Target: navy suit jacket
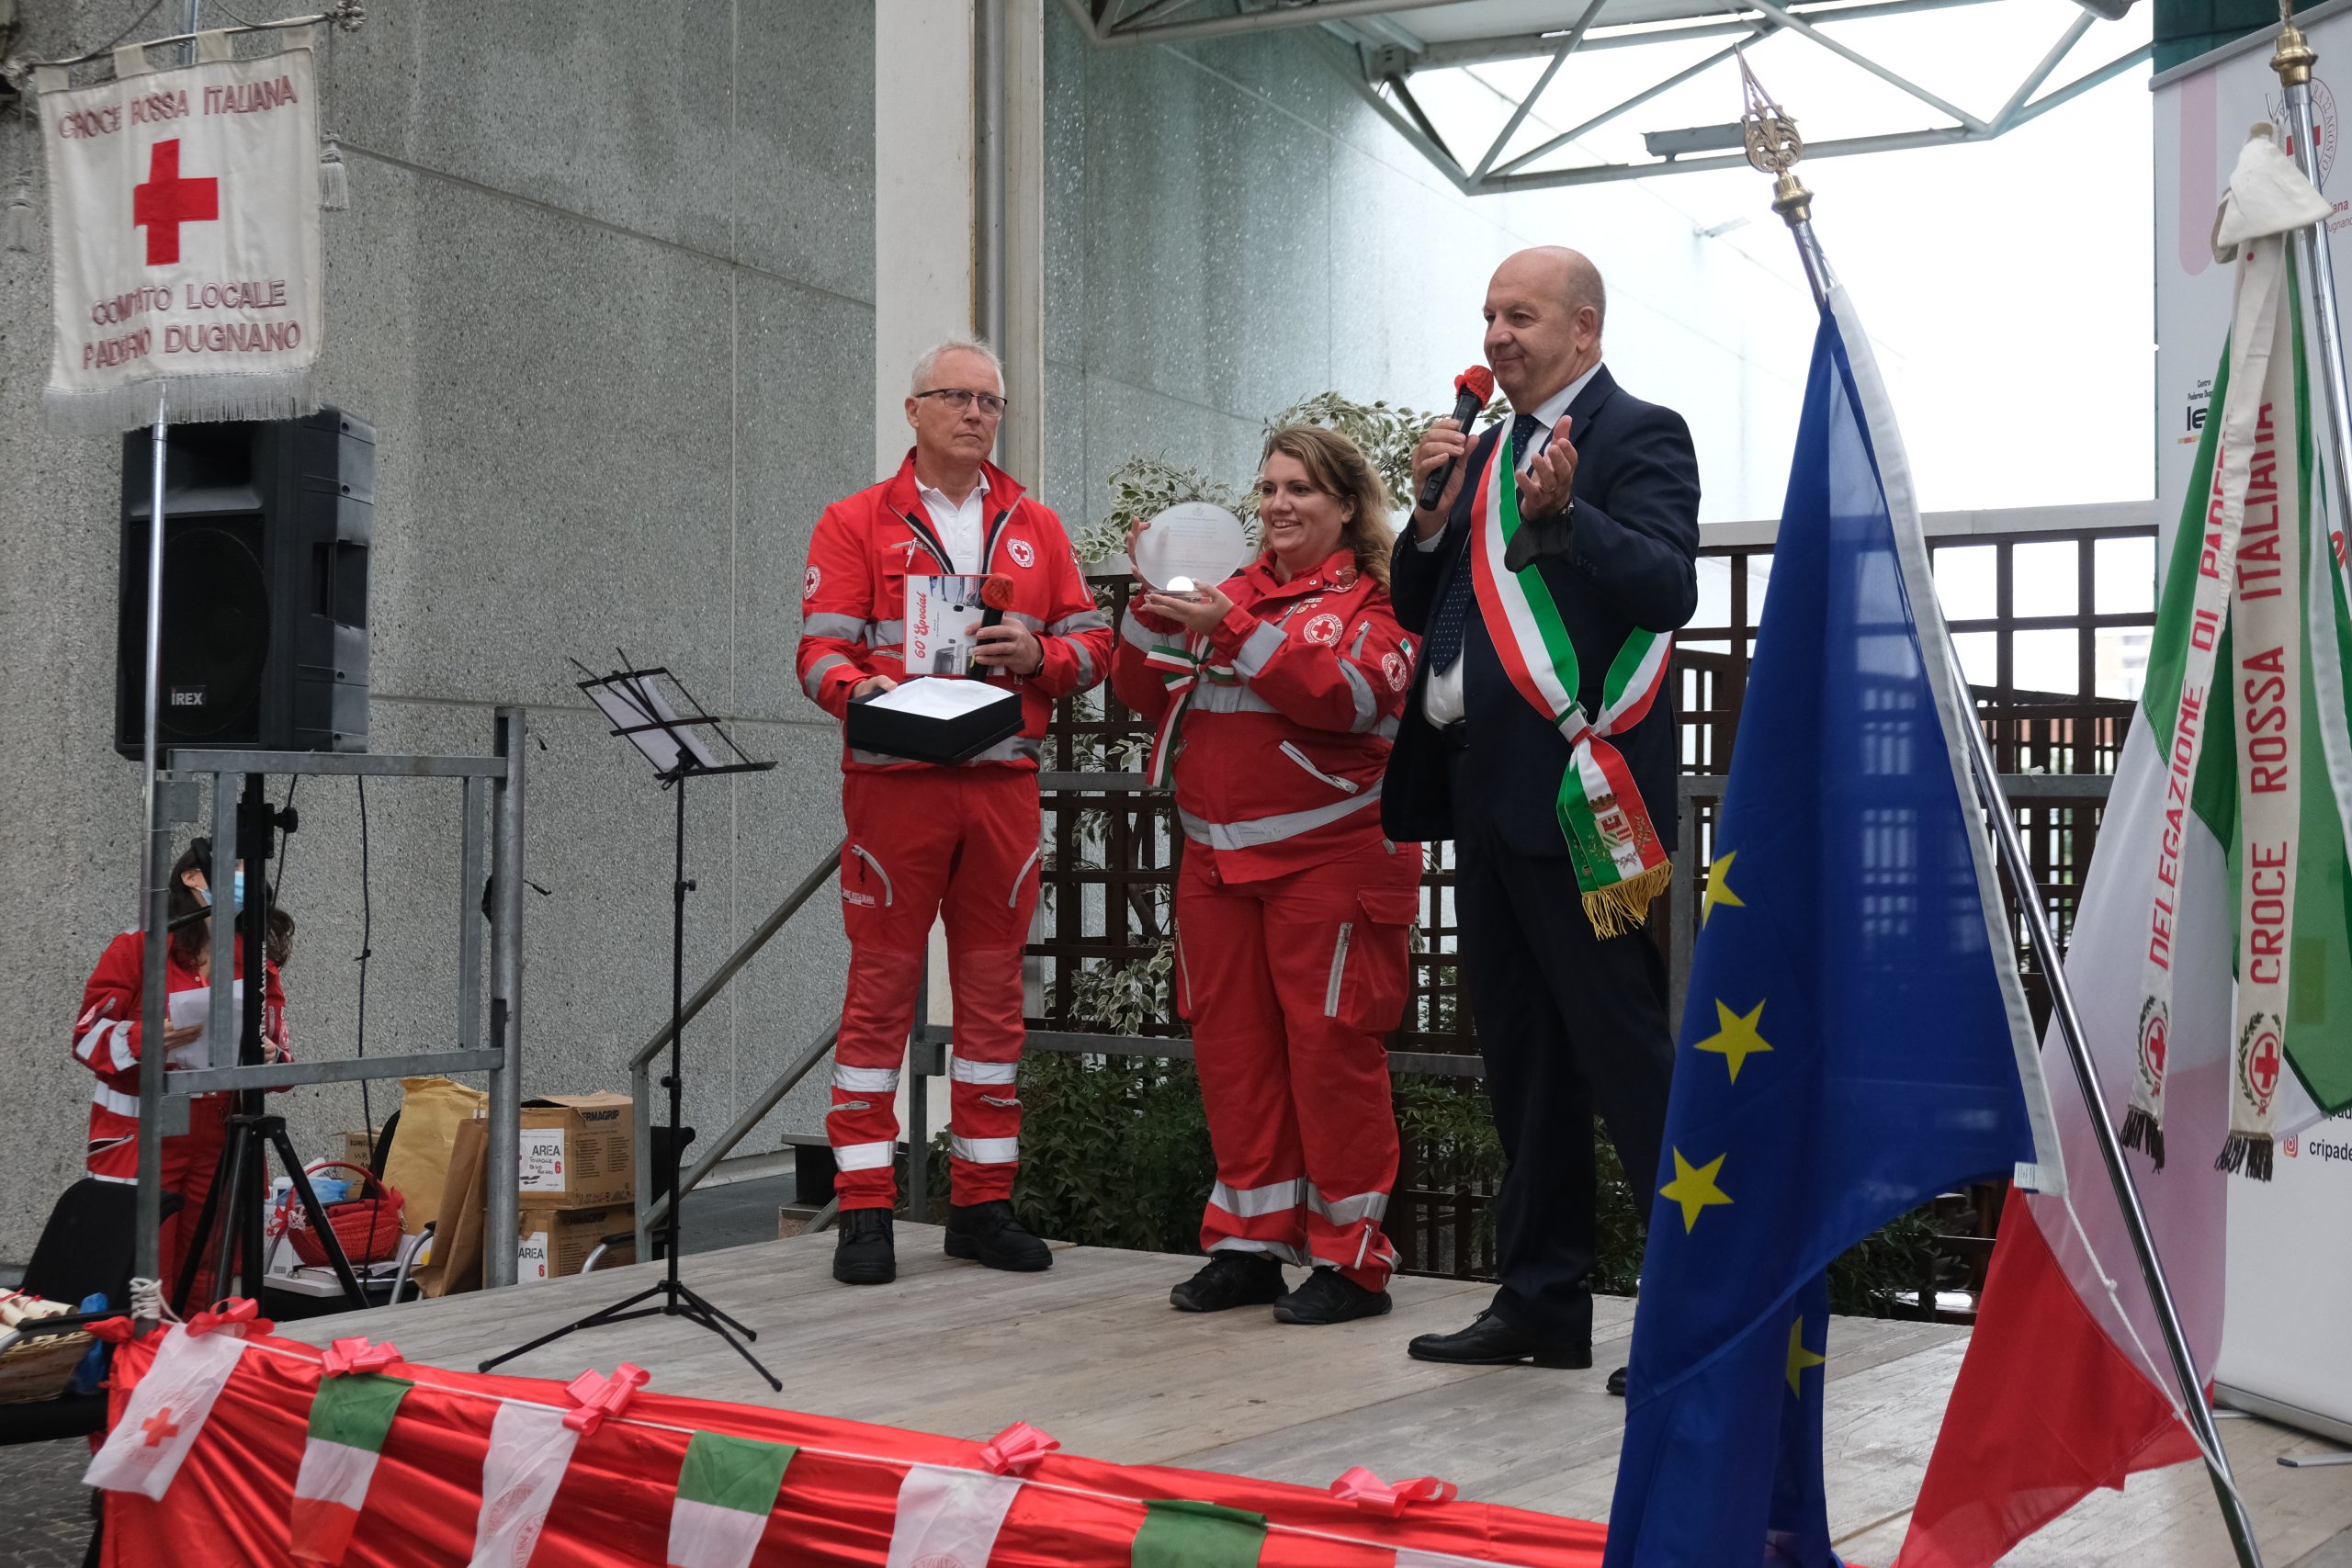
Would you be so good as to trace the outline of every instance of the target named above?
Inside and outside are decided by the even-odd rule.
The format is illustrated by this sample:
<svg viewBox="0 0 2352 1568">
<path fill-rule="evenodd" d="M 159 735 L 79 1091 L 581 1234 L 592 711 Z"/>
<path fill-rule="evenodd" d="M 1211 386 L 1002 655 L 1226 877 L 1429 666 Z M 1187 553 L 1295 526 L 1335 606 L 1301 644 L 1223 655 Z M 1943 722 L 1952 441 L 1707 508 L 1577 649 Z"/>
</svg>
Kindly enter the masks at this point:
<svg viewBox="0 0 2352 1568">
<path fill-rule="evenodd" d="M 1568 517 L 1526 520 L 1514 545 L 1514 558 L 1532 553 L 1577 650 L 1582 700 L 1588 713 L 1599 713 L 1602 679 L 1632 629 L 1679 630 L 1696 610 L 1699 483 L 1694 445 L 1680 415 L 1624 392 L 1603 366 L 1569 405 L 1566 435 L 1578 454 Z M 1448 744 L 1424 716 L 1429 661 L 1422 657 L 1385 777 L 1382 814 L 1386 833 L 1397 840 L 1450 839 L 1466 812 L 1485 813 L 1513 849 L 1533 856 L 1567 853 L 1555 803 L 1571 752 L 1566 740 L 1512 687 L 1474 604 L 1464 638 L 1464 699 L 1477 768 L 1465 774 L 1476 791 L 1453 797 Z M 1408 525 L 1394 553 L 1391 595 L 1397 619 L 1419 639 L 1426 631 L 1455 570 L 1466 570 L 1472 501 L 1504 430 L 1498 424 L 1473 444 L 1467 476 L 1439 546 L 1425 552 Z M 1610 741 L 1623 755 L 1665 848 L 1676 847 L 1679 744 L 1673 685 L 1669 683 L 1642 721 Z"/>
</svg>

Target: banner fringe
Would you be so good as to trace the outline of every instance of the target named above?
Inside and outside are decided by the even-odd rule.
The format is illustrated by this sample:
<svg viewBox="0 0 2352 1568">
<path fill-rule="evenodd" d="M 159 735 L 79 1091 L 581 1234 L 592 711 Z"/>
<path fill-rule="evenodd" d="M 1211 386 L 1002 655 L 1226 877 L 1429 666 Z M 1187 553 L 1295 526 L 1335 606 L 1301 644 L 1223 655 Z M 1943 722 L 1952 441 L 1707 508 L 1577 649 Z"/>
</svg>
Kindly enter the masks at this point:
<svg viewBox="0 0 2352 1568">
<path fill-rule="evenodd" d="M 320 405 L 310 369 L 267 373 L 167 378 L 96 390 L 44 389 L 42 400 L 44 425 L 55 434 L 114 435 L 154 423 L 160 400 L 167 421 L 172 424 L 296 418 L 315 412 Z"/>
<path fill-rule="evenodd" d="M 1669 888 L 1674 872 L 1670 863 L 1650 868 L 1610 886 L 1582 894 L 1583 908 L 1598 936 L 1606 938 L 1625 934 L 1644 927 L 1650 903 Z"/>
<path fill-rule="evenodd" d="M 2222 1151 L 2214 1163 L 2216 1169 L 2231 1175 L 2244 1175 L 2258 1181 L 2267 1182 L 2273 1179 L 2275 1142 L 2268 1134 L 2233 1134 L 2226 1141 Z"/>
<path fill-rule="evenodd" d="M 2161 1172 L 2166 1160 L 2163 1127 L 2145 1108 L 2134 1107 L 2128 1111 L 2120 1134 L 2120 1142 L 2124 1147 L 2143 1151 L 2150 1156 L 2154 1169 Z"/>
</svg>

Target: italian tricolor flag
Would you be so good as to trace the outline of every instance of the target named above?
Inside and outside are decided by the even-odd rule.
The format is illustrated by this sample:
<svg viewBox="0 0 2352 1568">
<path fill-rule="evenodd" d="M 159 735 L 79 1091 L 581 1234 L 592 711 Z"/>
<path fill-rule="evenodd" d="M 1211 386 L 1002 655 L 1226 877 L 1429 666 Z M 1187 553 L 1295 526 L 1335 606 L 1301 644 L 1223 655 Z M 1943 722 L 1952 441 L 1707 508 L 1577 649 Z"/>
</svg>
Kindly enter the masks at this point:
<svg viewBox="0 0 2352 1568">
<path fill-rule="evenodd" d="M 667 1557 L 669 1568 L 749 1568 L 773 1510 L 786 1469 L 797 1450 L 794 1447 L 704 1432 L 694 1435 L 683 1461 L 672 1514 Z"/>
<path fill-rule="evenodd" d="M 2222 1336 L 2229 1180 L 2267 1175 L 2272 1145 L 2352 1101 L 2352 883 L 2346 851 L 2352 790 L 2346 667 L 2352 656 L 2343 537 L 2327 530 L 2291 251 L 2293 232 L 2331 211 L 2260 126 L 2234 172 L 2218 240 L 2238 248 L 2235 307 L 2187 505 L 2163 577 L 2145 683 L 2113 782 L 2064 964 L 2116 1127 L 2198 1367 L 2210 1375 Z M 2086 1179 L 2065 1195 L 2019 1194 L 2005 1212 L 1980 1313 L 1897 1568 L 1983 1568 L 2090 1492 L 2198 1455 L 2173 1372 L 2110 1186 Z M 2067 1169 L 2100 1168 L 2092 1113 L 2076 1095 L 2056 1095 L 2052 1106 Z"/>
<path fill-rule="evenodd" d="M 322 1378 L 311 1408 L 306 1440 L 292 1502 L 289 1551 L 295 1558 L 329 1564 L 340 1563 L 353 1537 L 385 1439 L 411 1382 L 377 1373 Z"/>
<path fill-rule="evenodd" d="M 1156 1500 L 1147 1503 L 1147 1516 L 1131 1547 L 1131 1568 L 1256 1568 L 1268 1530 L 1265 1516 L 1198 1501 Z"/>
</svg>

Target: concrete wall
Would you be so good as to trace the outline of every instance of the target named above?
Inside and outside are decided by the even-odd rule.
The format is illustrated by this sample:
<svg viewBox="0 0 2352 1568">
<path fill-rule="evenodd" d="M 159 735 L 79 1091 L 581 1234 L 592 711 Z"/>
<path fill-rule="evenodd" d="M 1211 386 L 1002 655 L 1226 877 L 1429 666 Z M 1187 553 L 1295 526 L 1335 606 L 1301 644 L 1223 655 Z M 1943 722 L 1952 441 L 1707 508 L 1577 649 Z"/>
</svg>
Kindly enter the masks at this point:
<svg viewBox="0 0 2352 1568">
<path fill-rule="evenodd" d="M 1707 239 L 1657 189 L 1675 181 L 1470 199 L 1453 188 L 1323 62 L 1305 30 L 1182 47 L 1092 49 L 1062 8 L 1047 6 L 1047 368 L 1051 421 L 1046 492 L 1080 520 L 1108 513 L 1107 475 L 1130 456 L 1159 453 L 1238 484 L 1252 478 L 1265 418 L 1295 400 L 1327 389 L 1444 412 L 1454 374 L 1481 358 L 1481 302 L 1492 267 L 1511 250 L 1540 243 L 1570 243 L 1590 254 L 1611 287 L 1606 359 L 1628 389 L 1681 410 L 1694 428 L 1709 520 L 1777 512 L 1814 315 L 1792 265 L 1778 277 Z"/>
<path fill-rule="evenodd" d="M 486 751 L 495 703 L 530 705 L 527 870 L 548 895 L 526 897 L 526 1092 L 626 1087 L 625 1057 L 667 1014 L 671 801 L 580 699 L 567 655 L 607 669 L 616 647 L 674 669 L 775 773 L 697 786 L 690 802 L 688 984 L 708 970 L 835 840 L 836 741 L 792 678 L 801 561 L 817 510 L 871 479 L 875 37 L 868 8 L 808 0 L 409 2 L 381 6 L 322 58 L 323 123 L 343 136 L 353 208 L 326 217 L 325 397 L 372 420 L 380 444 L 373 574 L 374 750 Z M 40 430 L 50 286 L 44 253 L 0 257 L 0 819 L 25 911 L 0 925 L 0 1015 L 14 1021 L 15 1100 L 0 1150 L 0 1259 L 25 1258 L 54 1193 L 78 1174 L 90 1078 L 66 1057 L 80 985 L 108 937 L 135 919 L 140 771 L 110 751 L 119 446 Z M 371 1053 L 451 1043 L 457 907 L 455 786 L 381 781 L 368 791 L 372 936 L 365 1039 Z M 688 1035 L 688 1119 L 709 1134 L 831 1019 L 844 953 L 830 898 L 820 898 Z M 362 914 L 357 792 L 350 781 L 306 781 L 282 897 L 301 925 L 288 978 L 298 1050 L 324 1058 L 354 1051 Z M 132 0 L 32 0 L 21 49 L 43 56 L 106 42 L 140 13 Z M 328 1086 L 287 1096 L 307 1151 L 361 1119 L 358 1089 Z M 824 1089 L 818 1081 L 772 1127 L 817 1125 Z M 315 8 L 247 1 L 248 18 Z"/>
</svg>

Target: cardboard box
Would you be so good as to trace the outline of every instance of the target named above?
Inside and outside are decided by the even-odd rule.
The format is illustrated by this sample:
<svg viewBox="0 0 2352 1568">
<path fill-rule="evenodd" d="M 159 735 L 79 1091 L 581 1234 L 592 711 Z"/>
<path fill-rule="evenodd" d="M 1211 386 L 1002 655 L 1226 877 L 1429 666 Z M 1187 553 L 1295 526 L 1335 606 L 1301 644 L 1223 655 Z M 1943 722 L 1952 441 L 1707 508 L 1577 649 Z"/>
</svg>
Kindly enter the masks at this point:
<svg viewBox="0 0 2352 1568">
<path fill-rule="evenodd" d="M 548 1096 L 526 1100 L 522 1107 L 518 1162 L 520 1206 L 533 1210 L 596 1208 L 634 1203 L 633 1105 L 629 1096 L 601 1090 L 593 1094 Z"/>
<path fill-rule="evenodd" d="M 527 1211 L 519 1217 L 516 1280 L 520 1284 L 577 1274 L 591 1253 L 610 1235 L 628 1235 L 633 1224 L 633 1208 L 622 1205 L 600 1208 Z M 599 1262 L 599 1270 L 635 1261 L 633 1239 L 617 1242 Z"/>
<path fill-rule="evenodd" d="M 346 1162 L 365 1169 L 371 1168 L 371 1157 L 375 1141 L 380 1134 L 380 1128 L 372 1133 L 361 1132 L 346 1132 L 344 1136 L 341 1158 Z"/>
</svg>

